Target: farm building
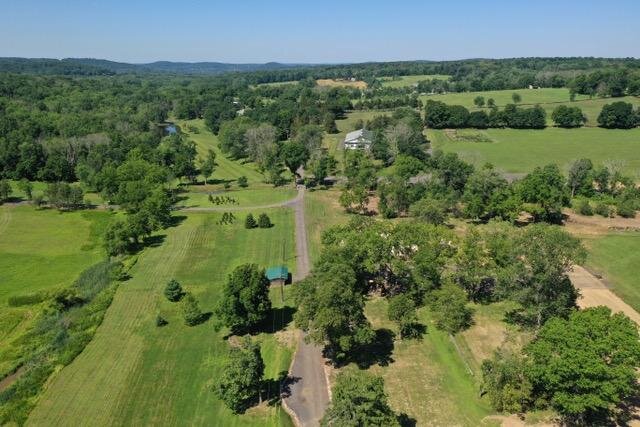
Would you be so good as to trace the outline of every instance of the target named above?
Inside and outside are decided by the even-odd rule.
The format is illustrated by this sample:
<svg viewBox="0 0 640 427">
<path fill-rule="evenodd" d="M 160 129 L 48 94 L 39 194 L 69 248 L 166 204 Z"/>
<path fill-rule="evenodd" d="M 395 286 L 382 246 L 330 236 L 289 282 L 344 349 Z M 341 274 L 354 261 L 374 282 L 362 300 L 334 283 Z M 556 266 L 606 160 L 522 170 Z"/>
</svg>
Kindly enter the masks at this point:
<svg viewBox="0 0 640 427">
<path fill-rule="evenodd" d="M 280 285 L 285 284 L 288 280 L 289 274 L 287 266 L 275 266 L 273 267 L 269 267 L 266 271 L 266 278 L 270 281 L 271 285 Z"/>
<path fill-rule="evenodd" d="M 360 129 L 348 133 L 345 138 L 344 143 L 344 149 L 369 149 L 372 143 L 373 137 L 373 133 L 365 129 Z"/>
</svg>

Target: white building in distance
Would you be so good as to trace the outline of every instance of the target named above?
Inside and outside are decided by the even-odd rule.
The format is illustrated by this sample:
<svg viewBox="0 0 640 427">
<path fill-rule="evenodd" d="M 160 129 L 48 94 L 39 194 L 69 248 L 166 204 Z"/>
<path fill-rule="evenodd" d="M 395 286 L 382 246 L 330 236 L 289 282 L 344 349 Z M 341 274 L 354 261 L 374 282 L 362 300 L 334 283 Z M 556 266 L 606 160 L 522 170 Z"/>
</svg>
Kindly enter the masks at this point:
<svg viewBox="0 0 640 427">
<path fill-rule="evenodd" d="M 368 150 L 371 146 L 373 138 L 373 132 L 369 131 L 365 129 L 360 129 L 348 133 L 345 138 L 344 143 L 344 149 L 355 149 Z"/>
</svg>

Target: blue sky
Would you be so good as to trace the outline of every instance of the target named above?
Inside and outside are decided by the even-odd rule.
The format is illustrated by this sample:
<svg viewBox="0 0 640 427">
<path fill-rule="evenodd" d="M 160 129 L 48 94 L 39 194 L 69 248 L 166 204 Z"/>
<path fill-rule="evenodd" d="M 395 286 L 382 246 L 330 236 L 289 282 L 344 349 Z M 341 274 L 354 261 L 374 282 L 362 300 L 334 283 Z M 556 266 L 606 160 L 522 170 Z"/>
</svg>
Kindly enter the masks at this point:
<svg viewBox="0 0 640 427">
<path fill-rule="evenodd" d="M 157 60 L 190 61 L 259 62 L 269 61 L 319 63 L 430 59 L 434 60 L 485 57 L 497 58 L 527 56 L 575 56 L 640 57 L 640 0 L 538 0 L 426 1 L 410 0 L 277 1 L 237 0 L 231 1 L 97 0 L 0 0 L 0 56 L 43 57 L 90 57 L 132 62 L 147 62 Z"/>
</svg>

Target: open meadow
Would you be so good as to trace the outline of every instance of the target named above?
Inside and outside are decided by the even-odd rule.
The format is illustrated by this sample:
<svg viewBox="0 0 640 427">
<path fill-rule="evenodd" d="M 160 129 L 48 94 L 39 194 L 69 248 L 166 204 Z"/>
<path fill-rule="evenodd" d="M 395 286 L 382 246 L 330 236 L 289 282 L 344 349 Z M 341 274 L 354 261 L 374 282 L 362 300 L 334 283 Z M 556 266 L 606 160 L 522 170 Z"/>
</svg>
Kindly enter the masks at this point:
<svg viewBox="0 0 640 427">
<path fill-rule="evenodd" d="M 638 267 L 640 263 L 640 232 L 627 232 L 625 233 L 612 233 L 602 236 L 584 239 L 589 252 L 587 266 L 603 276 L 608 284 L 617 295 L 636 310 L 640 312 L 640 283 L 638 279 Z"/>
<path fill-rule="evenodd" d="M 9 305 L 9 298 L 36 294 L 40 292 L 51 292 L 70 285 L 84 269 L 104 258 L 100 237 L 111 213 L 94 211 L 63 213 L 49 209 L 37 210 L 30 206 L 0 206 L 0 279 L 0 373 L 5 373 L 8 369 L 12 369 L 20 355 L 16 354 L 12 345 L 33 323 L 40 304 Z"/>
<path fill-rule="evenodd" d="M 563 129 L 557 128 L 548 128 L 541 130 L 498 129 L 476 130 L 429 130 L 427 133 L 434 149 L 440 149 L 446 152 L 456 152 L 465 160 L 478 166 L 489 162 L 506 173 L 528 173 L 537 166 L 553 163 L 566 170 L 573 161 L 580 158 L 589 158 L 597 165 L 612 161 L 619 163 L 625 173 L 637 177 L 640 170 L 640 159 L 637 154 L 640 147 L 640 129 L 623 130 L 595 128 Z"/>
<path fill-rule="evenodd" d="M 227 275 L 239 264 L 251 262 L 265 267 L 282 263 L 283 249 L 286 264 L 295 271 L 293 211 L 288 209 L 274 209 L 267 211 L 275 225 L 269 229 L 246 230 L 241 219 L 230 225 L 219 225 L 221 214 L 187 214 L 178 226 L 168 229 L 161 245 L 144 249 L 130 273 L 132 278 L 120 286 L 102 324 L 90 344 L 71 364 L 54 375 L 29 420 L 28 425 L 111 425 L 121 423 L 133 425 L 208 425 L 228 426 L 263 425 L 290 425 L 289 417 L 278 406 L 261 405 L 240 416 L 234 416 L 214 395 L 212 387 L 220 371 L 228 348 L 223 331 L 216 332 L 210 321 L 194 327 L 185 326 L 178 305 L 167 301 L 162 292 L 167 281 L 174 278 L 197 297 L 204 312 L 209 312 L 214 308 Z M 271 294 L 275 306 L 271 320 L 255 338 L 261 342 L 267 378 L 274 379 L 288 368 L 293 350 L 291 332 L 281 331 L 290 321 L 290 310 L 282 307 L 279 290 Z M 160 328 L 155 325 L 155 318 L 160 313 L 170 324 Z"/>
<path fill-rule="evenodd" d="M 379 79 L 382 83 L 382 87 L 389 87 L 393 88 L 404 87 L 410 86 L 417 85 L 418 82 L 426 80 L 449 80 L 451 76 L 445 75 L 434 74 L 432 75 L 411 75 L 392 77 L 383 77 Z"/>
<path fill-rule="evenodd" d="M 195 142 L 197 151 L 199 157 L 204 158 L 210 148 L 216 155 L 216 166 L 213 174 L 210 180 L 213 182 L 219 181 L 220 182 L 233 181 L 242 176 L 246 177 L 249 183 L 261 183 L 263 180 L 263 176 L 252 163 L 238 162 L 232 160 L 226 157 L 220 150 L 217 136 L 212 133 L 205 125 L 202 119 L 184 120 L 175 122 L 180 126 L 181 130 L 186 137 Z M 192 129 L 196 129 L 195 133 Z"/>
</svg>

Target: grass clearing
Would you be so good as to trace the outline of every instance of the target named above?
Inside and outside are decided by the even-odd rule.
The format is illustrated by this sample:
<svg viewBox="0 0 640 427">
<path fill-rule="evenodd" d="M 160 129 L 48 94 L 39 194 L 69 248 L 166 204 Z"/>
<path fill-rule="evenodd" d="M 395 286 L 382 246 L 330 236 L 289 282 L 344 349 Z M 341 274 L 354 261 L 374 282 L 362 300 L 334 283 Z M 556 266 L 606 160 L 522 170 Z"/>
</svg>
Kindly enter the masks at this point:
<svg viewBox="0 0 640 427">
<path fill-rule="evenodd" d="M 627 233 L 614 233 L 599 237 L 583 239 L 588 252 L 587 266 L 603 275 L 607 282 L 612 288 L 613 292 L 640 313 L 640 284 L 638 280 L 638 266 L 640 266 L 640 233 L 634 232 Z"/>
<path fill-rule="evenodd" d="M 131 272 L 132 278 L 121 285 L 94 339 L 77 359 L 54 377 L 30 417 L 29 425 L 80 425 L 91 419 L 91 425 L 211 425 L 228 426 L 265 425 L 270 426 L 291 425 L 289 418 L 279 406 L 254 408 L 241 416 L 234 416 L 215 396 L 211 388 L 220 370 L 228 348 L 223 338 L 225 331 L 215 332 L 210 322 L 190 328 L 183 324 L 178 304 L 168 302 L 161 293 L 167 281 L 174 278 L 196 295 L 204 312 L 213 309 L 229 272 L 240 263 L 253 262 L 265 266 L 281 263 L 283 243 L 285 248 L 285 262 L 295 271 L 293 211 L 289 209 L 271 209 L 268 213 L 276 225 L 270 229 L 245 230 L 241 220 L 230 226 L 216 225 L 222 214 L 189 214 L 179 226 L 167 230 L 164 244 L 144 250 Z M 271 333 L 261 333 L 254 338 L 261 341 L 266 365 L 266 377 L 273 378 L 288 368 L 293 350 Z M 165 328 L 155 327 L 155 316 L 159 313 L 170 322 Z M 287 320 L 280 317 L 272 319 L 276 329 Z"/>
<path fill-rule="evenodd" d="M 244 163 L 227 158 L 220 150 L 218 138 L 207 128 L 202 119 L 196 119 L 194 120 L 184 120 L 176 122 L 187 137 L 195 142 L 197 151 L 199 157 L 204 158 L 210 148 L 215 151 L 216 157 L 216 167 L 211 179 L 213 181 L 217 180 L 222 181 L 231 181 L 236 180 L 241 176 L 246 176 L 249 183 L 262 183 L 264 179 L 263 175 L 259 172 L 254 164 L 249 162 Z M 188 131 L 190 127 L 194 127 L 198 129 L 198 133 Z"/>
<path fill-rule="evenodd" d="M 438 74 L 434 75 L 413 75 L 390 77 L 383 77 L 379 79 L 382 83 L 382 87 L 387 87 L 396 88 L 417 85 L 420 81 L 429 80 L 448 80 L 452 77 L 448 75 L 441 75 Z"/>
<path fill-rule="evenodd" d="M 20 357 L 10 344 L 19 339 L 22 335 L 33 323 L 40 309 L 40 304 L 16 306 L 8 306 L 9 297 L 36 293 L 42 291 L 50 291 L 69 286 L 83 270 L 104 258 L 103 250 L 100 244 L 100 238 L 111 214 L 107 212 L 91 211 L 61 213 L 55 210 L 37 210 L 30 206 L 0 206 L 0 378 L 15 366 L 15 361 Z"/>
<path fill-rule="evenodd" d="M 318 260 L 322 247 L 321 240 L 322 232 L 332 226 L 347 223 L 349 216 L 338 202 L 340 190 L 333 188 L 326 190 L 307 191 L 305 195 L 305 222 L 307 230 L 309 253 L 310 259 L 312 264 Z"/>
<path fill-rule="evenodd" d="M 478 397 L 478 378 L 473 376 L 469 371 L 468 365 L 447 334 L 437 330 L 433 325 L 426 309 L 420 309 L 419 314 L 420 321 L 427 326 L 427 331 L 422 340 L 394 341 L 393 360 L 388 366 L 375 366 L 370 369 L 383 376 L 391 406 L 395 411 L 405 413 L 416 420 L 417 425 L 453 425 L 476 426 L 481 424 L 483 419 L 492 413 L 488 403 Z M 386 328 L 394 330 L 396 326 L 387 320 L 387 301 L 382 298 L 373 298 L 367 303 L 366 314 L 376 328 Z"/>
<path fill-rule="evenodd" d="M 297 191 L 291 186 L 274 188 L 271 184 L 254 188 L 228 190 L 220 189 L 220 186 L 192 186 L 188 187 L 189 191 L 180 195 L 184 200 L 179 201 L 178 206 L 187 208 L 196 207 L 233 208 L 271 205 L 288 201 L 296 197 Z M 216 205 L 208 200 L 209 193 L 214 197 L 229 197 L 236 200 L 237 204 Z"/>
<path fill-rule="evenodd" d="M 367 83 L 363 81 L 356 80 L 336 79 L 319 79 L 315 81 L 317 85 L 323 87 L 350 87 L 360 89 L 367 89 Z"/>
<path fill-rule="evenodd" d="M 428 137 L 434 149 L 458 153 L 463 159 L 478 166 L 489 162 L 506 173 L 528 173 L 537 166 L 553 163 L 566 170 L 575 159 L 588 158 L 598 165 L 611 161 L 616 161 L 622 164 L 625 173 L 637 178 L 640 168 L 640 158 L 637 154 L 640 147 L 640 128 L 628 130 L 615 130 L 596 128 L 562 129 L 558 128 L 547 128 L 540 130 L 499 129 L 488 129 L 483 131 L 493 142 L 475 142 L 459 141 L 451 138 L 444 130 L 428 130 Z"/>
</svg>

